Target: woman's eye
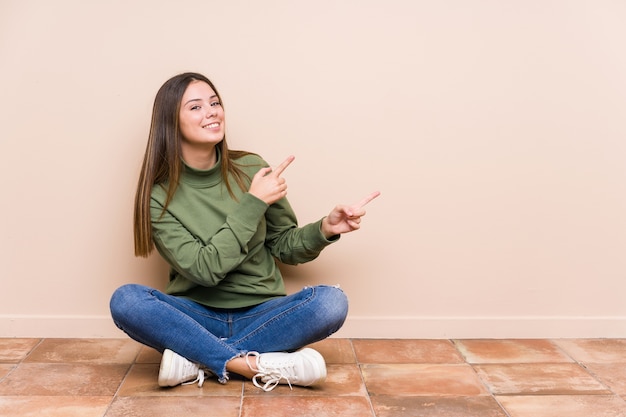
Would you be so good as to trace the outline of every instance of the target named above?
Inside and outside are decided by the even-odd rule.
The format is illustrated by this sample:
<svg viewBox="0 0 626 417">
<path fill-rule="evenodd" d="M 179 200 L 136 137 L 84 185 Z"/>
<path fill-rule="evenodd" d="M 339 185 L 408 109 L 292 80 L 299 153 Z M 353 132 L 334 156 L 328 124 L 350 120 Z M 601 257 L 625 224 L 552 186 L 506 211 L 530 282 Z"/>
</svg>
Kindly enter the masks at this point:
<svg viewBox="0 0 626 417">
<path fill-rule="evenodd" d="M 196 105 L 194 106 L 193 106 L 189 109 L 194 110 L 200 109 L 200 106 Z"/>
<path fill-rule="evenodd" d="M 221 103 L 218 101 L 214 102 L 213 101 L 210 105 L 213 107 L 218 106 L 220 106 Z"/>
</svg>

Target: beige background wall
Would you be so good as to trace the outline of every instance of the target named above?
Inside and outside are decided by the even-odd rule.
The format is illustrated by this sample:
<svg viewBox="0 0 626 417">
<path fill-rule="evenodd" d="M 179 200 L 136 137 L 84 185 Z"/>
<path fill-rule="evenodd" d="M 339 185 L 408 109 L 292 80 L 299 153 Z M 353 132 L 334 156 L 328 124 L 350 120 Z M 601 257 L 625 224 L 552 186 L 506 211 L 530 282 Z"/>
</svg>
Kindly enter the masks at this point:
<svg viewBox="0 0 626 417">
<path fill-rule="evenodd" d="M 377 188 L 384 194 L 370 205 L 362 231 L 344 237 L 312 264 L 285 268 L 290 291 L 315 283 L 340 283 L 351 297 L 351 313 L 340 337 L 626 337 L 626 2 L 615 0 L 468 1 L 464 0 L 168 1 L 0 0 L 0 175 L 2 179 L 0 211 L 0 336 L 122 337 L 109 319 L 108 300 L 113 289 L 131 281 L 163 287 L 167 271 L 159 259 L 142 260 L 132 257 L 131 202 L 147 136 L 152 101 L 159 86 L 172 75 L 187 70 L 202 72 L 214 80 L 225 100 L 230 146 L 259 152 L 273 164 L 294 153 L 296 160 L 286 173 L 292 202 L 302 223 L 317 220 L 339 202 L 351 203 Z"/>
</svg>

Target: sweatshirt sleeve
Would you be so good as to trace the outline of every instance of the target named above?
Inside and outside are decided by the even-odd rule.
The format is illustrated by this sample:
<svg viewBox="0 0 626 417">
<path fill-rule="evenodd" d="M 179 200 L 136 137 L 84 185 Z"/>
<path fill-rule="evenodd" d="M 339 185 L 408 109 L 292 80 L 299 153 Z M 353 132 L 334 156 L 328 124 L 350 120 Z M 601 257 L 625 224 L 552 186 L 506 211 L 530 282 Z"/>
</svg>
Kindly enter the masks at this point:
<svg viewBox="0 0 626 417">
<path fill-rule="evenodd" d="M 166 210 L 162 215 L 162 206 L 153 198 L 151 205 L 151 211 L 154 243 L 157 249 L 164 258 L 177 272 L 185 278 L 200 285 L 209 287 L 218 285 L 227 275 L 231 271 L 238 267 L 245 259 L 251 249 L 249 243 L 258 230 L 258 226 L 268 207 L 264 202 L 247 193 L 242 196 L 236 210 L 229 214 L 223 224 L 206 244 L 196 237 L 174 216 Z"/>
<path fill-rule="evenodd" d="M 322 219 L 306 225 L 302 227 L 298 227 L 296 216 L 287 199 L 284 198 L 268 207 L 266 214 L 267 230 L 266 244 L 270 249 L 273 256 L 283 263 L 293 265 L 310 261 L 318 257 L 322 250 L 329 245 L 339 239 L 339 235 L 328 239 L 321 233 L 321 223 Z"/>
</svg>

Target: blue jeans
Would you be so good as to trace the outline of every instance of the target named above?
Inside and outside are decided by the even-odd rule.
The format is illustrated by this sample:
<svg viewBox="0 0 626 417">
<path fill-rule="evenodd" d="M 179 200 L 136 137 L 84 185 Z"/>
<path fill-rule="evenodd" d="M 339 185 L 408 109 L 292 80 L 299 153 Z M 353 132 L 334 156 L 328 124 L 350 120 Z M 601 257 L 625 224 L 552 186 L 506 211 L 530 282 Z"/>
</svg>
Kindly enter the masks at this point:
<svg viewBox="0 0 626 417">
<path fill-rule="evenodd" d="M 193 362 L 201 364 L 215 374 L 223 384 L 227 381 L 226 363 L 232 359 L 243 356 L 249 351 L 266 352 L 293 351 L 306 345 L 326 338 L 338 330 L 344 323 L 348 310 L 347 298 L 340 288 L 329 286 L 306 287 L 296 294 L 275 298 L 254 307 L 235 309 L 216 309 L 207 307 L 185 298 L 166 294 L 153 288 L 135 284 L 128 284 L 117 289 L 112 296 L 110 303 L 112 318 L 116 325 L 133 339 L 162 352 L 169 349 Z"/>
</svg>

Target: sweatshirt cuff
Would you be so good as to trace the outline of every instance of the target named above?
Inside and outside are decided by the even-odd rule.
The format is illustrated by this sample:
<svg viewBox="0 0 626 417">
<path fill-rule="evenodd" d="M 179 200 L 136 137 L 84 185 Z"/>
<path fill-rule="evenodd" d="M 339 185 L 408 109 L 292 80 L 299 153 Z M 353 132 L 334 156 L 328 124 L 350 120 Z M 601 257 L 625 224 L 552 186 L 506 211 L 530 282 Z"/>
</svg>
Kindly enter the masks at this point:
<svg viewBox="0 0 626 417">
<path fill-rule="evenodd" d="M 330 238 L 326 238 L 322 232 L 321 227 L 322 222 L 323 218 L 304 227 L 304 233 L 306 237 L 306 241 L 310 242 L 317 248 L 321 249 L 339 240 L 340 236 L 339 234 L 331 236 Z"/>
</svg>

